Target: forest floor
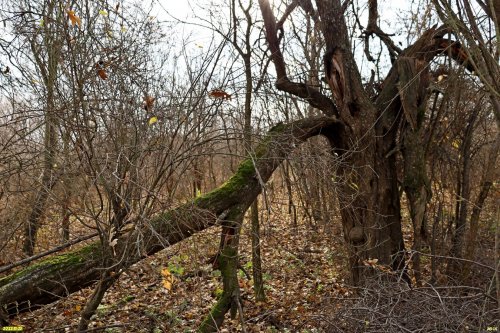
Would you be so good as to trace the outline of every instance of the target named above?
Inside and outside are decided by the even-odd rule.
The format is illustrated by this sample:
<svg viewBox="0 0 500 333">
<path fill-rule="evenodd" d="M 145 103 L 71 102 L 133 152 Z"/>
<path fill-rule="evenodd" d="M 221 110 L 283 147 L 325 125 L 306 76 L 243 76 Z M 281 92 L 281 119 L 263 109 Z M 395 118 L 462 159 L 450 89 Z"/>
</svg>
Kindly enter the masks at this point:
<svg viewBox="0 0 500 333">
<path fill-rule="evenodd" d="M 385 278 L 392 275 L 383 266 L 366 262 L 380 273 L 372 286 L 358 291 L 348 285 L 347 259 L 339 219 L 333 217 L 328 231 L 321 225 L 313 225 L 303 220 L 296 229 L 292 227 L 287 212 L 274 208 L 271 213 L 261 217 L 261 249 L 266 298 L 265 302 L 256 302 L 253 293 L 250 227 L 248 222 L 244 225 L 240 242 L 240 269 L 238 273 L 243 304 L 244 322 L 227 316 L 219 332 L 296 332 L 300 333 L 327 332 L 392 332 L 411 331 L 434 332 L 483 332 L 500 327 L 499 310 L 491 295 L 491 270 L 485 268 L 494 262 L 492 253 L 483 250 L 495 248 L 491 237 L 482 237 L 484 264 L 475 267 L 471 285 L 431 285 L 426 282 L 422 287 L 410 288 L 405 283 L 384 285 Z M 211 265 L 219 244 L 220 228 L 211 228 L 164 250 L 138 263 L 127 270 L 106 294 L 91 322 L 88 332 L 116 333 L 121 332 L 194 332 L 222 293 L 221 273 Z M 87 288 L 33 312 L 23 314 L 14 319 L 11 325 L 24 325 L 24 332 L 75 332 L 81 311 L 93 292 L 93 288 Z M 405 244 L 412 244 L 410 223 L 407 216 L 402 216 Z M 429 281 L 431 261 L 425 255 L 422 259 L 422 274 L 425 281 Z"/>
<path fill-rule="evenodd" d="M 331 232 L 325 232 L 321 226 L 301 225 L 294 229 L 290 225 L 287 213 L 272 212 L 272 219 L 263 218 L 261 245 L 266 302 L 255 302 L 252 285 L 251 243 L 249 225 L 244 226 L 241 239 L 239 281 L 243 300 L 244 326 L 246 332 L 323 332 L 328 325 L 328 312 L 341 305 L 343 299 L 352 296 L 352 291 L 347 285 L 346 256 L 338 223 Z M 107 293 L 93 318 L 90 331 L 114 332 L 194 332 L 222 292 L 222 284 L 219 271 L 213 269 L 209 259 L 216 253 L 219 242 L 219 228 L 212 228 L 196 235 L 132 266 Z M 73 332 L 78 323 L 79 313 L 92 293 L 92 288 L 88 288 L 39 310 L 19 316 L 14 322 L 25 327 L 24 332 Z M 228 313 L 220 332 L 240 332 L 244 329 L 238 319 L 231 320 Z"/>
</svg>

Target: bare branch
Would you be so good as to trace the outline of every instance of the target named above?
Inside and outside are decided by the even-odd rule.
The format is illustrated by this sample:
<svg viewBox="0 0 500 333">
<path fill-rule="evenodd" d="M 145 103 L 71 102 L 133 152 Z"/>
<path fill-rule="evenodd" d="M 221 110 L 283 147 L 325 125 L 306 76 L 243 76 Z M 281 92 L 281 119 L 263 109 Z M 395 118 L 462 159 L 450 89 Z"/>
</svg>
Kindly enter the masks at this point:
<svg viewBox="0 0 500 333">
<path fill-rule="evenodd" d="M 276 19 L 272 11 L 268 0 L 259 0 L 259 4 L 263 16 L 267 39 L 271 53 L 271 58 L 275 66 L 277 76 L 276 87 L 281 90 L 302 98 L 306 99 L 310 105 L 319 109 L 329 116 L 338 115 L 338 111 L 331 99 L 324 95 L 317 89 L 309 85 L 301 83 L 296 83 L 289 80 L 287 76 L 286 66 L 283 55 L 279 47 L 279 40 L 277 34 L 277 26 Z"/>
</svg>

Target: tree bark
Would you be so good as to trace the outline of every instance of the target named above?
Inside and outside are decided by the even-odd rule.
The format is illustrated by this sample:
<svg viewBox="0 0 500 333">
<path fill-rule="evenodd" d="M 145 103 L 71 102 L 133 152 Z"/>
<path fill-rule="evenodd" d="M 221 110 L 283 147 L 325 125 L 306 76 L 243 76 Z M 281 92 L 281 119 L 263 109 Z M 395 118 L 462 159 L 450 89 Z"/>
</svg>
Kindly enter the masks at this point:
<svg viewBox="0 0 500 333">
<path fill-rule="evenodd" d="M 333 135 L 340 129 L 337 120 L 327 117 L 322 117 L 297 121 L 287 125 L 275 126 L 256 148 L 253 155 L 241 162 L 236 173 L 220 187 L 177 208 L 154 217 L 147 221 L 136 221 L 134 230 L 120 237 L 115 248 L 116 256 L 114 262 L 119 262 L 115 270 L 124 269 L 146 257 L 187 238 L 195 233 L 217 224 L 218 217 L 223 216 L 236 206 L 246 203 L 250 204 L 261 191 L 261 181 L 267 182 L 277 167 L 298 144 L 315 135 Z M 0 279 L 0 305 L 11 314 L 30 310 L 55 301 L 60 298 L 93 284 L 99 279 L 104 268 L 101 243 L 94 243 L 78 250 L 49 258 L 25 269 Z"/>
<path fill-rule="evenodd" d="M 237 273 L 238 269 L 238 254 L 239 236 L 245 213 L 252 202 L 247 201 L 235 206 L 227 215 L 224 219 L 223 224 L 221 247 L 220 253 L 217 258 L 218 262 L 218 266 L 221 272 L 223 283 L 223 293 L 218 301 L 200 325 L 199 332 L 205 333 L 210 332 L 218 332 L 222 324 L 227 311 L 231 310 L 231 318 L 234 319 L 237 311 L 242 309 Z"/>
<path fill-rule="evenodd" d="M 264 286 L 262 270 L 262 263 L 260 247 L 260 228 L 258 206 L 258 202 L 256 199 L 251 206 L 251 212 L 252 248 L 252 274 L 254 282 L 254 292 L 256 301 L 264 301 L 265 299 Z"/>
<path fill-rule="evenodd" d="M 424 137 L 424 117 L 427 106 L 428 95 L 427 90 L 428 84 L 428 70 L 422 63 L 413 58 L 402 57 L 398 60 L 399 84 L 399 93 L 403 108 L 405 121 L 402 131 L 402 153 L 404 161 L 404 174 L 403 187 L 406 193 L 409 204 L 410 214 L 413 226 L 413 247 L 414 252 L 411 257 L 413 262 L 413 271 L 417 285 L 421 283 L 420 260 L 421 246 L 427 235 L 425 223 L 427 204 L 431 196 L 430 182 L 427 174 L 426 157 Z"/>
<path fill-rule="evenodd" d="M 119 274 L 117 274 L 110 276 L 108 272 L 104 272 L 97 286 L 94 291 L 93 295 L 91 296 L 82 312 L 79 324 L 77 329 L 77 333 L 83 332 L 87 332 L 92 316 L 94 315 L 104 296 L 106 292 L 114 283 L 119 277 Z"/>
<path fill-rule="evenodd" d="M 244 146 L 247 153 L 251 154 L 253 150 L 252 139 L 252 97 L 253 89 L 252 66 L 251 62 L 252 50 L 250 38 L 252 25 L 254 25 L 250 11 L 251 7 L 250 3 L 245 9 L 240 1 L 240 8 L 244 13 L 246 20 L 244 51 L 238 44 L 236 36 L 237 23 L 236 10 L 236 1 L 232 1 L 232 12 L 234 33 L 232 43 L 242 58 L 244 63 L 245 75 L 245 81 L 246 85 L 245 90 L 244 115 Z M 260 230 L 258 204 L 258 197 L 254 201 L 250 206 L 251 234 L 252 262 L 252 272 L 254 283 L 254 293 L 257 301 L 263 301 L 265 298 L 262 273 L 260 242 Z"/>
</svg>

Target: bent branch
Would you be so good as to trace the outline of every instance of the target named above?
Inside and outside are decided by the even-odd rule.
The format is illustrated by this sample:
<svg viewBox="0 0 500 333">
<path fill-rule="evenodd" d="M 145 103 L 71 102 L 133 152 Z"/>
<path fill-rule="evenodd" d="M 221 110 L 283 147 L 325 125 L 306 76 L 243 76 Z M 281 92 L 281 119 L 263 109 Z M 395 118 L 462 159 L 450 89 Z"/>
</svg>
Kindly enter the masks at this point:
<svg viewBox="0 0 500 333">
<path fill-rule="evenodd" d="M 327 115 L 332 116 L 338 116 L 339 112 L 332 100 L 321 92 L 316 88 L 307 84 L 294 82 L 289 79 L 287 75 L 287 71 L 285 61 L 279 45 L 280 41 L 278 37 L 278 29 L 283 24 L 285 17 L 277 23 L 268 0 L 259 0 L 259 3 L 264 21 L 266 37 L 271 53 L 271 58 L 275 67 L 277 77 L 276 86 L 279 90 L 288 92 L 294 95 L 304 99 L 312 106 L 321 110 Z"/>
<path fill-rule="evenodd" d="M 148 221 L 137 221 L 134 230 L 120 237 L 115 248 L 115 261 L 120 263 L 114 268 L 117 273 L 146 257 L 218 223 L 233 207 L 252 202 L 261 191 L 261 184 L 267 182 L 277 167 L 297 145 L 315 135 L 331 136 L 340 129 L 338 121 L 328 116 L 297 121 L 287 125 L 278 125 L 271 130 L 251 155 L 241 162 L 237 171 L 231 178 L 218 188 L 172 210 L 159 215 Z M 7 311 L 10 315 L 34 309 L 50 303 L 93 284 L 98 280 L 105 266 L 101 244 L 97 242 L 74 251 L 52 257 L 18 272 L 0 279 L 0 310 Z"/>
</svg>

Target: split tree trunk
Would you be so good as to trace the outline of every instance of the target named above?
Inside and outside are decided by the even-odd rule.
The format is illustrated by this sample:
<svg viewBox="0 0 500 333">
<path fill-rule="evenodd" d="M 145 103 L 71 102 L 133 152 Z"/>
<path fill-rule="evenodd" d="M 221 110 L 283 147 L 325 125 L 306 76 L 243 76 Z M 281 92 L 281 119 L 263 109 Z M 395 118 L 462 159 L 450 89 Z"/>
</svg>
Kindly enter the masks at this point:
<svg viewBox="0 0 500 333">
<path fill-rule="evenodd" d="M 342 132 L 328 137 L 333 151 L 342 162 L 338 170 L 339 179 L 343 179 L 339 201 L 345 240 L 349 251 L 350 268 L 353 284 L 361 284 L 365 276 L 369 273 L 363 261 L 370 258 L 378 258 L 380 263 L 390 265 L 397 270 L 404 267 L 404 245 L 401 228 L 399 193 L 397 189 L 396 157 L 394 153 L 400 105 L 396 86 L 398 79 L 397 69 L 393 69 L 384 84 L 385 88 L 376 101 L 372 101 L 365 92 L 352 54 L 342 7 L 340 1 L 316 1 L 318 8 L 317 12 L 322 22 L 329 22 L 320 26 L 326 44 L 327 52 L 324 57 L 326 78 L 332 91 L 333 99 L 323 94 L 312 86 L 292 82 L 288 79 L 286 67 L 279 43 L 276 20 L 267 1 L 259 1 L 264 19 L 267 37 L 277 74 L 277 88 L 307 100 L 312 106 L 322 110 L 325 114 L 337 116 L 343 124 Z M 301 4 L 304 10 L 312 15 L 316 15 L 310 7 Z"/>
<path fill-rule="evenodd" d="M 401 79 L 396 56 L 414 59 L 422 69 L 436 56 L 445 52 L 462 64 L 466 64 L 463 50 L 453 42 L 443 37 L 450 29 L 442 28 L 430 28 L 412 45 L 394 56 L 396 61 L 383 83 L 379 95 L 373 99 L 361 84 L 361 76 L 355 62 L 344 14 L 345 9 L 340 0 L 316 0 L 316 10 L 310 1 L 301 1 L 297 4 L 312 17 L 320 30 L 326 46 L 324 61 L 325 79 L 330 87 L 332 97 L 326 96 L 314 86 L 291 81 L 287 75 L 287 67 L 281 48 L 278 30 L 283 28 L 281 20 L 277 21 L 267 0 L 259 0 L 268 42 L 277 76 L 276 88 L 304 99 L 327 115 L 335 115 L 343 125 L 342 132 L 329 138 L 333 152 L 343 161 L 338 171 L 344 182 L 341 186 L 342 194 L 339 200 L 345 239 L 350 253 L 350 267 L 354 284 L 361 284 L 364 276 L 370 272 L 363 263 L 364 259 L 375 258 L 382 264 L 391 265 L 394 270 L 403 270 L 403 277 L 409 278 L 405 275 L 404 244 L 402 235 L 396 159 L 398 148 L 396 138 L 405 136 L 398 127 L 403 106 L 401 92 L 407 89 Z M 415 220 L 421 224 L 427 198 L 419 195 L 418 210 Z M 377 14 L 375 1 L 370 4 L 373 13 Z M 425 186 L 425 182 L 420 182 L 419 187 Z M 376 22 L 376 17 L 370 20 Z"/>
</svg>

